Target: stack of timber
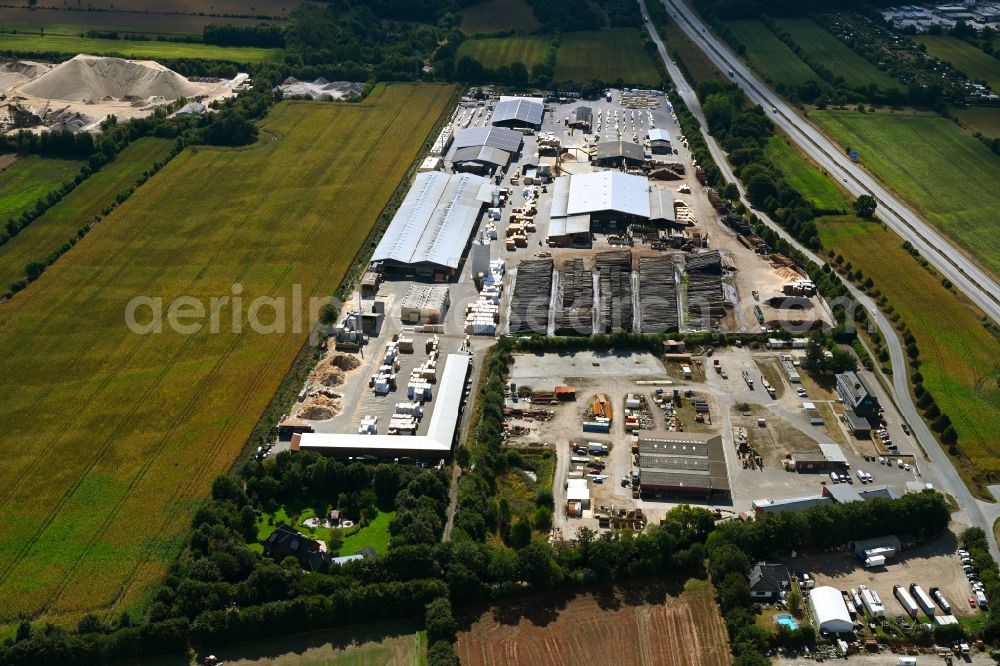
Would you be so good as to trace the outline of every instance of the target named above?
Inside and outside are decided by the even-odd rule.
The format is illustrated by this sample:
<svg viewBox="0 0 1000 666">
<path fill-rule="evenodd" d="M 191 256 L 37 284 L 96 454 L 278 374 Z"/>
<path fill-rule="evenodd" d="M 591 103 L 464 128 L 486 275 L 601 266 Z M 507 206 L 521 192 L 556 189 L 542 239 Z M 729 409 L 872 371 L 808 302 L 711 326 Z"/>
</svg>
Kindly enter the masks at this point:
<svg viewBox="0 0 1000 666">
<path fill-rule="evenodd" d="M 688 277 L 687 305 L 690 327 L 707 329 L 715 326 L 726 314 L 721 280 L 722 276 L 722 265 L 720 253 L 716 250 L 688 255 L 686 262 L 686 269 Z"/>
<path fill-rule="evenodd" d="M 639 298 L 641 331 L 645 333 L 661 333 L 679 330 L 679 326 L 674 264 L 673 259 L 668 256 L 644 256 L 639 259 Z"/>
<path fill-rule="evenodd" d="M 559 308 L 555 316 L 555 335 L 579 335 L 588 336 L 593 333 L 593 311 L 594 293 L 592 272 L 586 268 L 583 259 L 579 258 L 568 261 L 560 275 L 562 292 Z"/>
<path fill-rule="evenodd" d="M 517 270 L 510 312 L 509 333 L 515 334 L 537 333 L 543 335 L 547 335 L 550 298 L 552 284 L 553 264 L 552 259 L 534 259 L 521 262 Z"/>
<path fill-rule="evenodd" d="M 632 331 L 633 314 L 631 280 L 632 253 L 628 250 L 601 252 L 596 255 L 599 275 L 599 313 L 598 326 L 599 332 L 608 333 L 620 329 L 628 332 Z"/>
</svg>

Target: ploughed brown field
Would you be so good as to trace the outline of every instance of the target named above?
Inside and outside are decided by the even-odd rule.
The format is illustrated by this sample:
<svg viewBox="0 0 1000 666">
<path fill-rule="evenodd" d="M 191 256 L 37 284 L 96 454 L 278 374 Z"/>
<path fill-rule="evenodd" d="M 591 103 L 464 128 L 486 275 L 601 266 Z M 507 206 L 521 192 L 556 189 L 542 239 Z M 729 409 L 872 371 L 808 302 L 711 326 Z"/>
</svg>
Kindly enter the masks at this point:
<svg viewBox="0 0 1000 666">
<path fill-rule="evenodd" d="M 455 647 L 463 666 L 486 666 L 516 664 L 578 666 L 582 664 L 614 664 L 618 666 L 727 666 L 732 663 L 725 625 L 714 599 L 714 591 L 707 582 L 691 581 L 682 588 L 679 584 L 665 581 L 644 581 L 623 586 L 609 587 L 573 596 L 563 594 L 530 597 L 509 602 L 466 617 Z"/>
</svg>

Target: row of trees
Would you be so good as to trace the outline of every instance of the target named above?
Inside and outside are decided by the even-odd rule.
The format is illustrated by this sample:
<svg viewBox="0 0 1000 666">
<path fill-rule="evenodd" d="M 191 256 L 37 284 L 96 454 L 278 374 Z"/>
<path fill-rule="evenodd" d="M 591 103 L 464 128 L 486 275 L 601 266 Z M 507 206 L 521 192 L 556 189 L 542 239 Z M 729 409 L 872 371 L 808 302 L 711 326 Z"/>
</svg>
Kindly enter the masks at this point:
<svg viewBox="0 0 1000 666">
<path fill-rule="evenodd" d="M 273 48 L 280 48 L 285 46 L 285 40 L 279 25 L 262 23 L 257 25 L 210 24 L 204 27 L 202 37 L 203 43 L 225 46 L 235 46 Z"/>
</svg>

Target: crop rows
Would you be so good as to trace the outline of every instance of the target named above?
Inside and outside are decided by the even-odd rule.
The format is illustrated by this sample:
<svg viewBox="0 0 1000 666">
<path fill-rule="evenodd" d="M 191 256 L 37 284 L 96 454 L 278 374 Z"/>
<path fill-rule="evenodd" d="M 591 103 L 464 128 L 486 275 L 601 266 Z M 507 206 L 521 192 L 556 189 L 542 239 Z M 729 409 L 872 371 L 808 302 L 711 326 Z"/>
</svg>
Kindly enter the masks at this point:
<svg viewBox="0 0 1000 666">
<path fill-rule="evenodd" d="M 135 601 L 163 572 L 199 498 L 206 494 L 214 475 L 229 468 L 309 333 L 309 299 L 334 291 L 454 90 L 449 86 L 391 85 L 360 105 L 299 102 L 281 103 L 262 124 L 263 144 L 240 150 L 201 148 L 185 150 L 43 275 L 25 297 L 0 306 L 0 346 L 9 351 L 0 362 L 0 373 L 21 388 L 0 405 L 0 427 L 19 436 L 0 445 L 5 463 L 0 470 L 0 620 L 10 622 L 16 613 L 73 615 Z M 161 333 L 137 334 L 125 325 L 125 307 L 136 295 L 162 299 L 166 305 L 180 295 L 210 306 L 210 298 L 244 299 L 224 305 L 218 334 L 207 325 L 187 336 L 165 324 Z M 259 333 L 247 325 L 246 308 L 254 298 L 284 299 L 285 311 L 271 333 Z M 231 325 L 233 310 L 242 312 L 240 328 Z M 259 319 L 270 323 L 275 311 L 269 307 Z M 136 319 L 149 321 L 148 309 Z"/>
</svg>

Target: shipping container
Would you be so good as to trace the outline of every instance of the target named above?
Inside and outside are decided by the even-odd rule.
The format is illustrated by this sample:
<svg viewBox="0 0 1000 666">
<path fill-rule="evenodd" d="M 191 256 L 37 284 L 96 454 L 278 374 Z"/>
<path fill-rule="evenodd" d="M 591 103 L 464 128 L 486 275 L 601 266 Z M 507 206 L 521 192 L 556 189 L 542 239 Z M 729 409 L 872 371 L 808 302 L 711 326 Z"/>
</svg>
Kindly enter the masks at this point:
<svg viewBox="0 0 1000 666">
<path fill-rule="evenodd" d="M 929 616 L 933 616 L 937 613 L 937 608 L 927 593 L 918 585 L 914 583 L 910 585 L 910 591 L 914 599 L 921 609 Z"/>
<path fill-rule="evenodd" d="M 894 595 L 910 617 L 916 619 L 919 613 L 919 609 L 916 602 L 906 589 L 906 588 L 901 585 L 895 585 L 893 588 Z"/>
</svg>

